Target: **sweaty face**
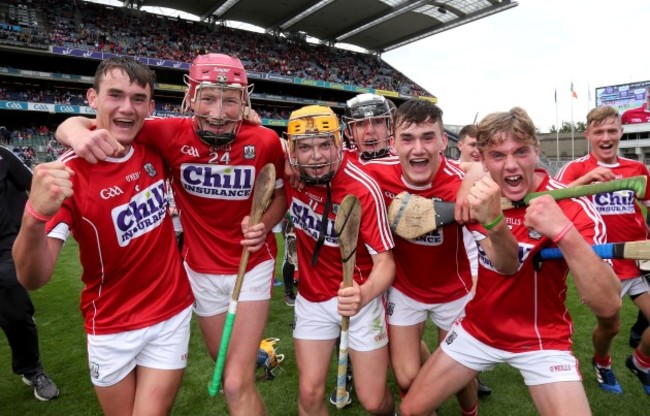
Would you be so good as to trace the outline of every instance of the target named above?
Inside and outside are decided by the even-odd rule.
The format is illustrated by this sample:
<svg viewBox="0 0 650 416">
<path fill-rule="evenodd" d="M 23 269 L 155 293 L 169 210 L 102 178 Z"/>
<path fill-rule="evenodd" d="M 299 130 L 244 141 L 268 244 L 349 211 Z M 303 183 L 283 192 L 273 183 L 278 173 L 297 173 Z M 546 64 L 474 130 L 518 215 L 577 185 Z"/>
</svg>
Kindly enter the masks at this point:
<svg viewBox="0 0 650 416">
<path fill-rule="evenodd" d="M 444 132 L 440 122 L 426 122 L 421 124 L 410 124 L 402 123 L 395 128 L 395 150 L 398 154 L 404 178 L 412 185 L 417 186 L 425 186 L 431 183 L 440 165 L 441 159 L 441 152 L 443 152 L 447 144 L 447 136 Z"/>
<path fill-rule="evenodd" d="M 623 131 L 619 119 L 614 116 L 605 120 L 597 126 L 594 122 L 590 123 L 585 132 L 585 136 L 591 145 L 592 152 L 598 161 L 608 164 L 616 163 L 617 159 L 618 148 Z"/>
<path fill-rule="evenodd" d="M 335 171 L 340 160 L 340 150 L 333 135 L 306 135 L 302 136 L 294 136 L 289 140 L 294 140 L 295 158 L 296 165 L 299 167 L 302 174 L 316 180 L 327 176 Z"/>
<path fill-rule="evenodd" d="M 191 106 L 200 129 L 208 131 L 217 135 L 234 132 L 239 124 L 243 117 L 244 103 L 242 99 L 243 92 L 241 88 L 225 88 L 207 85 L 204 85 L 196 88 L 196 97 Z"/>
<path fill-rule="evenodd" d="M 116 68 L 106 73 L 102 79 L 98 91 L 93 88 L 88 90 L 87 97 L 90 106 L 96 110 L 97 128 L 106 129 L 123 145 L 131 144 L 142 127 L 144 120 L 153 111 L 154 103 L 151 97 L 150 86 L 143 87 L 134 82 L 130 82 L 128 75 L 123 71 Z"/>
<path fill-rule="evenodd" d="M 477 137 L 466 136 L 462 141 L 459 141 L 457 145 L 460 152 L 460 162 L 476 162 L 480 160 L 480 154 L 478 150 L 477 143 Z"/>
<path fill-rule="evenodd" d="M 389 147 L 389 134 L 387 120 L 385 117 L 375 117 L 351 122 L 352 138 L 356 146 L 359 153 L 366 152 L 373 153 Z"/>
<path fill-rule="evenodd" d="M 513 201 L 518 201 L 524 198 L 527 193 L 535 191 L 537 185 L 535 182 L 534 172 L 538 161 L 539 149 L 532 144 L 516 141 L 512 136 L 510 132 L 500 132 L 497 142 L 501 144 L 496 144 L 489 146 L 483 150 L 483 163 L 494 181 L 500 186 L 503 196 Z"/>
</svg>

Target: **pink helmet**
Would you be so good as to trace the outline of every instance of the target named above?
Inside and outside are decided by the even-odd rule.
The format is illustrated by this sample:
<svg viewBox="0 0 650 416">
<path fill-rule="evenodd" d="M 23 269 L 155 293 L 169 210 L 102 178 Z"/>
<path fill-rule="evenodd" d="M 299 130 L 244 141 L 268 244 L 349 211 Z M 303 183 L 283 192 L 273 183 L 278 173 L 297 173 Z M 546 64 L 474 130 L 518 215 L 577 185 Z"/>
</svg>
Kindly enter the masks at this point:
<svg viewBox="0 0 650 416">
<path fill-rule="evenodd" d="M 185 83 L 189 87 L 184 101 L 183 110 L 188 111 L 190 102 L 196 100 L 196 92 L 197 88 L 204 84 L 209 84 L 231 88 L 242 88 L 242 99 L 247 103 L 249 98 L 249 88 L 247 76 L 242 63 L 238 58 L 223 54 L 209 53 L 211 54 L 199 55 L 193 60 L 189 72 L 189 74 L 185 75 Z"/>
<path fill-rule="evenodd" d="M 247 76 L 243 65 L 239 59 L 223 54 L 209 53 L 211 54 L 199 55 L 192 62 L 189 73 L 185 75 L 185 82 L 188 87 L 181 109 L 186 113 L 190 110 L 192 103 L 196 103 L 200 88 L 220 88 L 241 91 L 241 98 L 245 106 L 250 107 L 250 94 L 253 86 L 248 84 Z M 235 122 L 236 126 L 232 132 L 216 133 L 204 129 L 204 123 L 195 117 L 196 131 L 200 138 L 210 145 L 220 146 L 229 144 L 235 137 L 242 123 L 241 119 L 222 119 L 228 122 Z M 240 116 L 243 116 L 244 107 L 242 107 Z"/>
</svg>

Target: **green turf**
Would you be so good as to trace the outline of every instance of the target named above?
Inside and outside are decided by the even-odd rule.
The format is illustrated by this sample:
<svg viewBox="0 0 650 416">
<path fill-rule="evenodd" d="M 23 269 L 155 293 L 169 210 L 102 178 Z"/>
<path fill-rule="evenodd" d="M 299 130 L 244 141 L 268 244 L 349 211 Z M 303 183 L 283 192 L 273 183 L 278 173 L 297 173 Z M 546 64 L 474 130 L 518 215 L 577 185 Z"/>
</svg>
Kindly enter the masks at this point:
<svg viewBox="0 0 650 416">
<path fill-rule="evenodd" d="M 76 243 L 71 241 L 64 249 L 52 281 L 46 286 L 33 294 L 41 345 L 42 358 L 47 372 L 53 377 L 61 391 L 61 396 L 54 401 L 43 403 L 34 399 L 30 388 L 25 385 L 11 372 L 9 349 L 4 336 L 0 341 L 0 416 L 10 415 L 69 416 L 101 414 L 88 376 L 82 320 L 78 307 L 81 285 Z M 570 285 L 569 304 L 575 323 L 574 349 L 582 364 L 584 382 L 594 415 L 647 415 L 650 398 L 645 396 L 637 379 L 624 366 L 624 358 L 632 352 L 627 344 L 628 330 L 636 315 L 636 310 L 628 299 L 624 302 L 622 331 L 615 340 L 613 350 L 614 369 L 624 390 L 621 396 L 599 391 L 590 367 L 591 348 L 590 333 L 595 319 L 577 299 L 574 288 Z M 297 375 L 293 353 L 290 325 L 293 319 L 293 309 L 283 304 L 283 287 L 277 287 L 274 292 L 266 335 L 280 338 L 279 351 L 288 357 L 273 381 L 259 381 L 258 385 L 267 405 L 269 415 L 297 415 Z M 190 353 L 186 374 L 173 411 L 173 415 L 227 415 L 223 395 L 213 399 L 208 396 L 207 387 L 213 368 L 213 362 L 208 357 L 197 326 L 193 323 Z M 482 380 L 493 389 L 493 396 L 481 401 L 480 415 L 534 415 L 535 411 L 519 374 L 507 367 L 502 366 L 481 376 Z M 340 412 L 331 407 L 331 414 L 360 415 L 366 414 L 354 400 L 354 404 Z M 454 399 L 440 409 L 440 415 L 456 415 L 460 413 Z M 436 332 L 428 327 L 425 335 L 430 345 Z M 335 369 L 333 360 L 328 391 L 334 385 Z"/>
</svg>

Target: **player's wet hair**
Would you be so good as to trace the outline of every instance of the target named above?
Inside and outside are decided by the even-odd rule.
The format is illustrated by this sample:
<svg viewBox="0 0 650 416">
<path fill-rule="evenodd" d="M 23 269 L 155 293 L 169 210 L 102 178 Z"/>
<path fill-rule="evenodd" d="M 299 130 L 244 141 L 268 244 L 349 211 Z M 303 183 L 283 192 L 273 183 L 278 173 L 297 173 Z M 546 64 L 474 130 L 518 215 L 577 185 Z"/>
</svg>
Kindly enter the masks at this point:
<svg viewBox="0 0 650 416">
<path fill-rule="evenodd" d="M 114 69 L 118 69 L 124 72 L 128 77 L 130 82 L 138 85 L 144 88 L 149 88 L 151 96 L 153 98 L 154 86 L 156 79 L 155 73 L 148 67 L 135 59 L 124 57 L 114 57 L 103 60 L 98 67 L 95 74 L 93 87 L 96 91 L 100 91 L 100 86 L 105 76 Z"/>
<path fill-rule="evenodd" d="M 481 152 L 489 146 L 501 144 L 505 139 L 503 133 L 510 133 L 513 139 L 521 143 L 529 143 L 539 148 L 539 138 L 537 137 L 535 125 L 525 110 L 519 107 L 515 107 L 506 112 L 497 112 L 489 114 L 482 119 L 478 126 L 477 139 L 477 146 Z"/>
</svg>

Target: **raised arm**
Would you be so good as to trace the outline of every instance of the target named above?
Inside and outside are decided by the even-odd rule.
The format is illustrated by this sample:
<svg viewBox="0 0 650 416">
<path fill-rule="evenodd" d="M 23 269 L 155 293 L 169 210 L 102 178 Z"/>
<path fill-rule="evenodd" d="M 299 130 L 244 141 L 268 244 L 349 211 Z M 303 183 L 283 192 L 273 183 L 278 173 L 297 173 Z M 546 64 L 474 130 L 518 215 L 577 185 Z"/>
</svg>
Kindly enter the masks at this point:
<svg viewBox="0 0 650 416">
<path fill-rule="evenodd" d="M 60 208 L 65 198 L 72 196 L 72 185 L 70 178 L 72 171 L 61 162 L 57 161 L 38 165 L 34 171 L 31 191 L 25 210 L 20 231 L 14 243 L 13 250 L 13 256 L 16 266 L 18 279 L 21 284 L 30 290 L 34 290 L 46 284 L 50 280 L 59 253 L 63 244 L 62 240 L 47 237 L 45 227 L 46 223 Z"/>
<path fill-rule="evenodd" d="M 611 317 L 621 308 L 620 282 L 610 265 L 600 259 L 591 248 L 589 244 L 562 211 L 555 201 L 550 196 L 546 195 L 532 200 L 527 210 L 524 224 L 534 229 L 552 240 L 558 247 L 562 253 L 571 271 L 575 285 L 583 302 L 599 317 Z"/>
<path fill-rule="evenodd" d="M 96 125 L 97 120 L 79 116 L 75 116 L 67 119 L 62 123 L 58 127 L 55 134 L 57 139 L 60 143 L 70 147 L 75 151 L 75 153 L 90 163 L 96 163 L 99 161 L 123 151 L 123 146 L 105 129 L 93 129 Z"/>
<path fill-rule="evenodd" d="M 483 168 L 481 163 L 477 162 L 463 162 L 459 164 L 465 174 L 462 182 L 457 192 L 456 198 L 455 215 L 456 221 L 462 224 L 473 222 L 474 218 L 472 216 L 468 199 L 470 191 L 473 186 L 479 179 L 487 174 Z"/>
<path fill-rule="evenodd" d="M 473 217 L 485 227 L 488 237 L 478 242 L 494 266 L 501 274 L 511 275 L 517 272 L 519 265 L 518 252 L 519 248 L 518 243 L 507 224 L 500 205 L 501 191 L 499 187 L 490 177 L 486 175 L 476 182 L 470 191 L 468 199 Z"/>
</svg>

